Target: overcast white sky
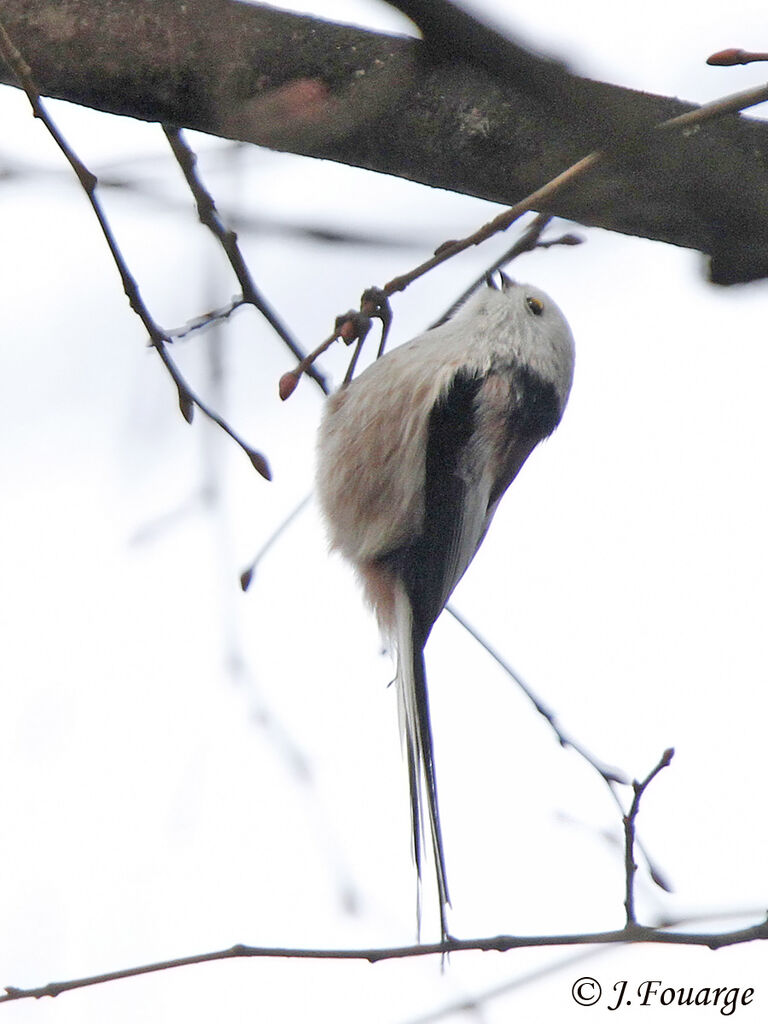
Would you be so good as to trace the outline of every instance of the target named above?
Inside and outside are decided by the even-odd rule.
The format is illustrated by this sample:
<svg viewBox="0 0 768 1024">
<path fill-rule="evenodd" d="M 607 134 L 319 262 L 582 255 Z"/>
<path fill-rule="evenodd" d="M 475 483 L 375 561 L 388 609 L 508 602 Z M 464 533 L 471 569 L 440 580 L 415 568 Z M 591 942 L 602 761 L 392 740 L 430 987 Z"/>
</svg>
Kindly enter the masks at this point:
<svg viewBox="0 0 768 1024">
<path fill-rule="evenodd" d="M 415 928 L 407 801 L 389 664 L 348 568 L 328 555 L 316 510 L 310 505 L 263 562 L 247 596 L 238 589 L 239 571 L 310 488 L 321 395 L 306 381 L 285 406 L 276 397 L 277 381 L 292 360 L 252 311 L 238 313 L 217 339 L 182 342 L 175 351 L 191 381 L 271 460 L 275 482 L 264 483 L 236 448 L 198 417 L 191 428 L 180 419 L 173 389 L 127 305 L 87 204 L 19 92 L 2 88 L 2 163 L 29 171 L 0 187 L 4 343 L 0 351 L 0 631 L 0 800 L 0 985 L 29 986 L 232 945 L 363 946 L 409 943 Z M 721 291 L 705 284 L 698 254 L 582 228 L 586 245 L 531 254 L 515 264 L 515 276 L 544 286 L 565 310 L 577 340 L 577 374 L 570 405 L 558 434 L 535 453 L 503 503 L 486 542 L 453 602 L 522 673 L 571 734 L 606 762 L 643 777 L 671 744 L 678 754 L 646 796 L 639 831 L 676 891 L 666 896 L 639 875 L 640 917 L 747 911 L 724 927 L 758 919 L 766 903 L 764 790 L 766 519 L 764 392 L 768 365 L 765 283 Z M 560 750 L 549 728 L 482 650 L 445 615 L 429 640 L 428 661 L 455 935 L 580 932 L 621 926 L 623 893 L 619 816 L 600 780 L 573 752 Z M 762 948 L 747 946 L 717 952 L 657 947 L 602 951 L 574 965 L 567 950 L 455 956 L 443 975 L 436 960 L 378 965 L 266 961 L 219 963 L 0 1008 L 6 1021 L 407 1021 L 506 984 L 517 986 L 483 1004 L 483 1021 L 569 1021 L 606 1010 L 574 1007 L 570 985 L 587 973 L 609 988 L 617 981 L 756 987 L 755 1003 L 735 1014 L 757 1020 L 768 1004 Z M 362 290 L 418 263 L 442 240 L 467 233 L 496 211 L 490 204 L 351 169 L 250 148 L 222 162 L 217 141 L 193 135 L 206 179 L 225 214 L 363 229 L 413 240 L 411 248 L 341 247 L 246 230 L 240 238 L 256 280 L 307 348 L 324 338 L 336 314 L 356 303 Z M 765 68 L 708 69 L 705 56 L 726 46 L 768 49 L 761 5 L 739 1 L 709 20 L 698 3 L 624 5 L 541 0 L 535 5 L 473 3 L 509 31 L 588 76 L 701 102 L 761 82 Z M 104 191 L 110 219 L 152 312 L 168 328 L 227 301 L 238 288 L 215 244 L 197 223 L 159 128 L 52 103 L 59 124 L 93 171 L 130 173 L 147 193 Z M 504 237 L 438 271 L 395 301 L 394 344 L 418 332 L 511 241 Z M 406 23 L 383 4 L 340 2 L 294 6 L 371 27 L 405 31 Z M 223 390 L 209 380 L 214 349 L 225 362 Z M 348 353 L 336 352 L 324 364 L 339 379 Z M 525 984 L 528 974 L 563 962 L 565 967 Z M 436 921 L 428 885 L 425 938 Z M 666 1019 L 663 1009 L 644 1009 L 644 1020 Z"/>
</svg>

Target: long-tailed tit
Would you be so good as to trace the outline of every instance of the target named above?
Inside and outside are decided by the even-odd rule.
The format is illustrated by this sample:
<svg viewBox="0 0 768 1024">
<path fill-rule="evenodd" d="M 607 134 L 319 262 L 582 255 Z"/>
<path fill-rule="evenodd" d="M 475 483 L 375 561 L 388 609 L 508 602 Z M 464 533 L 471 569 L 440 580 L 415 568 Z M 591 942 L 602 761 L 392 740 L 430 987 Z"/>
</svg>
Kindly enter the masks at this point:
<svg viewBox="0 0 768 1024">
<path fill-rule="evenodd" d="M 481 544 L 500 500 L 535 446 L 559 425 L 573 377 L 574 349 L 571 330 L 556 304 L 541 290 L 502 277 L 502 287 L 481 288 L 451 319 L 382 357 L 328 400 L 318 440 L 317 494 L 329 528 L 331 544 L 356 567 L 383 634 L 396 648 L 399 716 L 409 775 L 413 850 L 420 888 L 424 840 L 424 817 L 428 817 L 439 894 L 442 938 L 447 936 L 446 909 L 449 899 L 440 822 L 423 649 L 433 625 Z"/>
</svg>

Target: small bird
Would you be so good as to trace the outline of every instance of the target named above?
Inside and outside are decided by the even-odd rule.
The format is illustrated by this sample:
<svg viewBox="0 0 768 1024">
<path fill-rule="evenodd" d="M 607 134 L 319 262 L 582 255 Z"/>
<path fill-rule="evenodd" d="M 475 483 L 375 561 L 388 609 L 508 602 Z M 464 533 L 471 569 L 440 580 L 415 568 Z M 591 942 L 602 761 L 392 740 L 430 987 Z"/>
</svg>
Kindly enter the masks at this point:
<svg viewBox="0 0 768 1024">
<path fill-rule="evenodd" d="M 501 498 L 537 443 L 551 434 L 560 421 L 571 389 L 574 363 L 573 335 L 562 313 L 546 293 L 528 285 L 515 283 L 502 274 L 500 289 L 490 280 L 447 321 L 386 354 L 328 399 L 318 435 L 317 492 L 332 546 L 351 562 L 358 573 L 384 636 L 396 653 L 399 720 L 409 775 L 413 854 L 417 872 L 417 919 L 420 927 L 425 815 L 429 822 L 440 909 L 441 940 L 447 940 L 446 910 L 449 900 L 438 801 L 433 744 L 423 650 L 432 627 L 483 540 Z"/>
</svg>

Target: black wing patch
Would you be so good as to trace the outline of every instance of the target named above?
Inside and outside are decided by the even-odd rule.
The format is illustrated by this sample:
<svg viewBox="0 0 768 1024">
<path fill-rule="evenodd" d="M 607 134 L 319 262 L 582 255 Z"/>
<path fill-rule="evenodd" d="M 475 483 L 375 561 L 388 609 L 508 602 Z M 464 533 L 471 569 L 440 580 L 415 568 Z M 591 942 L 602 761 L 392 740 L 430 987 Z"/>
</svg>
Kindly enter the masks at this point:
<svg viewBox="0 0 768 1024">
<path fill-rule="evenodd" d="M 392 554 L 399 574 L 402 578 L 413 609 L 415 636 L 423 646 L 436 619 L 442 610 L 444 599 L 445 573 L 456 538 L 456 525 L 462 514 L 466 484 L 459 473 L 460 459 L 473 433 L 475 424 L 475 400 L 483 381 L 481 375 L 462 370 L 457 373 L 445 395 L 434 406 L 429 419 L 425 468 L 425 498 L 423 532 L 416 541 Z"/>
<path fill-rule="evenodd" d="M 423 646 L 444 605 L 446 571 L 454 566 L 468 483 L 461 464 L 474 433 L 477 419 L 476 399 L 486 377 L 477 372 L 459 370 L 444 396 L 434 406 L 429 419 L 425 460 L 425 501 L 422 533 L 415 541 L 384 556 L 383 561 L 391 565 L 403 581 L 413 609 L 415 639 Z M 555 387 L 526 367 L 496 367 L 492 370 L 511 382 L 505 435 L 510 439 L 509 466 L 500 466 L 498 482 L 489 496 L 489 509 L 500 498 L 535 445 L 554 430 L 562 416 Z"/>
<path fill-rule="evenodd" d="M 507 372 L 512 383 L 506 417 L 506 435 L 509 440 L 506 466 L 499 466 L 499 473 L 489 499 L 489 508 L 498 502 L 535 446 L 555 430 L 563 415 L 556 389 L 552 383 L 543 379 L 527 367 L 514 366 Z"/>
<path fill-rule="evenodd" d="M 562 414 L 555 386 L 525 366 L 517 366 L 511 376 L 513 386 L 509 408 L 509 436 L 523 437 L 537 442 L 552 434 L 561 419 Z"/>
</svg>

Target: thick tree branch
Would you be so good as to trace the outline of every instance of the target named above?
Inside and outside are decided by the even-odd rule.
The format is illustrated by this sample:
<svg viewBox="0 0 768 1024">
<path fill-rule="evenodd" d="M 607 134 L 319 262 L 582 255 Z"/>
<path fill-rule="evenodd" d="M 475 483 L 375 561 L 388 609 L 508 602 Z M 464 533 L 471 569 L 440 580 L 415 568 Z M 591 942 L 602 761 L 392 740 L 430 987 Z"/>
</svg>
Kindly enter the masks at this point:
<svg viewBox="0 0 768 1024">
<path fill-rule="evenodd" d="M 567 76 L 545 97 L 546 89 L 523 89 L 463 61 L 434 63 L 422 43 L 227 0 L 5 0 L 4 23 L 30 63 L 43 93 L 121 114 L 195 128 L 215 134 L 364 167 L 510 204 L 605 142 L 606 124 L 661 122 L 692 108 L 678 101 Z M 768 126 L 736 115 L 683 134 L 655 137 L 632 156 L 607 162 L 547 204 L 544 210 L 577 221 L 697 249 L 712 256 L 711 277 L 722 284 L 768 276 Z M 573 103 L 562 104 L 564 80 Z M 0 80 L 10 81 L 5 68 L 0 69 Z"/>
</svg>

